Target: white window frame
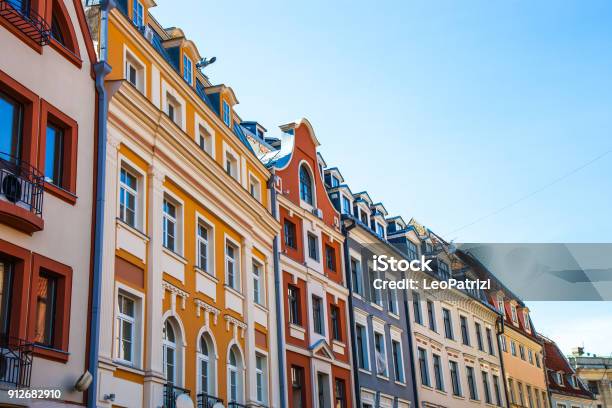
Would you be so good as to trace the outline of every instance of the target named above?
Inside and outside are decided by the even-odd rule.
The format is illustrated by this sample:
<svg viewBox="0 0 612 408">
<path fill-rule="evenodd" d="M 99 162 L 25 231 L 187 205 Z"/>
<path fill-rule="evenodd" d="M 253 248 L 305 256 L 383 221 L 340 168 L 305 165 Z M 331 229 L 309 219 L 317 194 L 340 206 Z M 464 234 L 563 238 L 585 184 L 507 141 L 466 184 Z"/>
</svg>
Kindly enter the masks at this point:
<svg viewBox="0 0 612 408">
<path fill-rule="evenodd" d="M 168 108 L 170 103 L 174 104 L 175 112 L 173 121 L 178 126 L 184 131 L 186 132 L 186 103 L 184 98 L 165 81 L 162 79 L 161 85 L 162 91 L 161 109 L 167 114 L 169 114 Z"/>
<path fill-rule="evenodd" d="M 177 328 L 173 326 L 172 322 L 168 322 L 174 331 L 175 339 L 174 343 L 166 339 L 162 339 L 163 347 L 162 346 L 163 352 L 162 358 L 163 362 L 163 369 L 164 377 L 168 380 L 167 365 L 166 358 L 168 349 L 172 349 L 174 356 L 173 374 L 174 382 L 173 384 L 178 386 L 179 378 L 178 379 L 179 369 L 178 365 L 179 357 L 177 339 Z M 169 318 L 166 318 L 162 323 L 162 330 L 163 330 Z"/>
<path fill-rule="evenodd" d="M 138 0 L 133 0 L 133 4 L 132 11 L 133 14 L 132 19 L 133 24 L 134 24 L 138 27 L 142 27 L 144 24 L 144 7 L 142 3 Z"/>
<path fill-rule="evenodd" d="M 257 402 L 262 404 L 266 404 L 268 399 L 268 360 L 267 355 L 259 351 L 256 351 L 256 362 L 255 366 L 256 380 L 255 384 L 256 386 L 256 396 Z M 257 367 L 257 360 L 258 358 L 262 361 L 263 367 Z M 261 397 L 259 394 L 259 389 L 261 389 Z M 257 383 L 261 380 L 261 384 Z"/>
<path fill-rule="evenodd" d="M 203 150 L 213 158 L 215 158 L 215 132 L 212 126 L 210 125 L 196 113 L 194 113 L 194 128 L 195 142 L 199 148 L 200 144 L 201 130 L 203 129 L 209 134 L 205 138 L 210 139 L 205 142 L 208 146 Z"/>
<path fill-rule="evenodd" d="M 384 325 L 381 329 L 381 327 L 376 328 L 376 323 L 373 328 L 374 336 L 374 347 L 375 353 L 377 352 L 376 347 L 376 334 L 382 336 L 382 346 L 383 350 L 382 356 L 384 360 L 384 373 L 380 374 L 378 371 L 378 367 L 376 367 L 376 373 L 377 377 L 389 378 L 388 354 L 386 340 L 386 335 L 384 329 Z M 375 362 L 377 363 L 377 358 L 375 358 Z"/>
<path fill-rule="evenodd" d="M 265 266 L 264 262 L 253 255 L 252 260 L 252 268 L 253 290 L 253 301 L 257 304 L 265 307 L 266 303 L 265 279 L 265 275 L 264 270 Z M 255 273 L 256 270 L 260 270 L 258 274 Z M 257 292 L 254 291 L 257 286 Z"/>
<path fill-rule="evenodd" d="M 365 350 L 364 358 L 365 368 L 358 367 L 359 371 L 369 373 L 371 373 L 370 349 L 369 346 L 369 335 L 368 316 L 362 313 L 356 312 L 355 315 L 355 323 L 360 326 L 364 328 L 365 337 L 364 341 L 365 341 Z M 355 332 L 355 339 L 357 339 L 357 335 Z"/>
<path fill-rule="evenodd" d="M 241 159 L 239 154 L 232 148 L 224 142 L 223 145 L 223 169 L 226 174 L 228 174 L 227 169 L 227 165 L 228 159 L 235 164 L 233 170 L 235 171 L 230 171 L 229 174 L 230 176 L 239 182 L 241 181 L 241 170 L 240 161 Z"/>
<path fill-rule="evenodd" d="M 162 208 L 163 215 L 162 216 L 163 223 L 162 230 L 162 240 L 164 248 L 173 252 L 178 253 L 177 237 L 179 228 L 178 229 L 179 209 L 177 204 L 171 199 L 164 197 Z M 166 202 L 174 207 L 175 216 L 173 216 L 165 211 Z M 172 237 L 173 241 L 172 247 L 169 246 L 169 239 L 170 235 L 168 232 L 169 228 L 168 227 L 171 223 L 173 226 L 173 233 Z"/>
<path fill-rule="evenodd" d="M 231 108 L 229 104 L 224 100 L 222 100 L 222 117 L 223 123 L 227 126 L 231 128 Z"/>
<path fill-rule="evenodd" d="M 138 188 L 142 185 L 144 186 L 144 181 L 145 179 L 142 173 L 134 170 L 133 166 L 126 163 L 124 159 L 120 159 L 120 162 L 118 178 L 118 208 L 117 215 L 120 220 L 127 225 L 138 230 L 140 230 L 143 223 L 140 216 L 142 204 L 141 203 L 142 188 Z M 123 190 L 125 190 L 125 194 L 130 194 L 134 196 L 134 225 L 130 225 L 127 221 L 128 220 L 121 217 L 121 198 L 124 194 Z M 121 175 L 123 171 L 136 178 L 136 190 L 123 183 L 121 179 Z"/>
<path fill-rule="evenodd" d="M 116 349 L 113 355 L 118 362 L 136 368 L 142 367 L 143 358 L 144 320 L 144 311 L 143 306 L 145 297 L 144 293 L 138 291 L 120 282 L 116 282 L 114 295 L 115 325 L 116 334 L 114 341 Z M 118 299 L 119 295 L 129 298 L 134 302 L 134 323 L 132 333 L 133 337 L 132 346 L 132 361 L 130 362 L 119 358 L 119 347 L 117 326 L 119 315 L 119 310 Z"/>
<path fill-rule="evenodd" d="M 189 85 L 193 85 L 193 63 L 192 61 L 187 54 L 183 52 L 183 78 Z"/>
<path fill-rule="evenodd" d="M 207 393 L 211 395 L 217 395 L 217 363 L 215 343 L 211 332 L 207 330 L 203 330 L 198 338 L 198 342 L 196 352 L 196 378 L 197 376 L 196 388 L 200 394 L 203 392 L 201 381 L 202 373 L 202 363 L 203 361 L 207 362 L 208 375 L 207 376 Z M 209 336 L 212 344 L 207 345 L 209 355 L 207 356 L 202 353 L 201 346 L 201 342 L 204 338 L 205 334 Z"/>
<path fill-rule="evenodd" d="M 196 211 L 196 219 L 195 217 L 196 225 L 195 238 L 196 246 L 195 250 L 196 256 L 196 267 L 202 271 L 206 272 L 208 275 L 215 276 L 214 250 L 215 246 L 215 232 L 213 223 Z M 206 268 L 202 268 L 200 264 L 200 242 L 205 242 L 207 251 L 206 256 Z M 199 234 L 199 226 L 202 224 L 207 231 L 207 239 L 203 240 Z"/>
<path fill-rule="evenodd" d="M 143 61 L 138 58 L 135 53 L 131 50 L 124 44 L 123 49 L 123 62 L 124 76 L 125 80 L 134 86 L 141 93 L 146 96 L 146 66 Z M 136 84 L 132 83 L 129 78 L 129 66 L 131 66 L 135 69 L 136 75 Z"/>
<path fill-rule="evenodd" d="M 249 192 L 257 201 L 261 202 L 261 183 L 259 179 L 251 172 L 249 170 Z"/>
<path fill-rule="evenodd" d="M 225 285 L 230 288 L 241 294 L 241 272 L 240 268 L 241 258 L 241 249 L 240 245 L 237 241 L 226 235 L 224 241 L 224 261 L 225 281 Z M 233 280 L 234 285 L 229 285 L 229 271 L 228 266 L 231 261 L 233 268 Z M 229 244 L 231 246 L 234 248 L 234 258 L 232 259 L 229 255 L 227 249 Z"/>
<path fill-rule="evenodd" d="M 398 376 L 398 373 L 395 372 L 395 361 L 393 361 L 394 369 L 395 381 L 402 384 L 406 384 L 405 365 L 403 359 L 404 355 L 401 336 L 402 332 L 395 330 L 391 326 L 391 356 L 393 360 L 393 345 L 395 341 L 399 346 L 399 359 L 401 366 L 401 375 Z"/>
</svg>

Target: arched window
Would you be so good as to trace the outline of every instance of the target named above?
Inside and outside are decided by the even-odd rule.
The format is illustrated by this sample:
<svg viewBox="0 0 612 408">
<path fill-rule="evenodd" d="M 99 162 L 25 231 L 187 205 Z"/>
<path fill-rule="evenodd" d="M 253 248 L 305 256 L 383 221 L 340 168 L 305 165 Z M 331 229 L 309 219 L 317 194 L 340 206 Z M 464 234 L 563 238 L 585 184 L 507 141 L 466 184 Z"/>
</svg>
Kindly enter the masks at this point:
<svg viewBox="0 0 612 408">
<path fill-rule="evenodd" d="M 53 0 L 51 10 L 51 35 L 53 39 L 69 50 L 76 54 L 78 53 L 78 46 L 74 29 L 66 8 L 62 1 Z"/>
<path fill-rule="evenodd" d="M 176 381 L 176 338 L 174 329 L 168 318 L 164 324 L 163 333 L 163 356 L 164 372 L 167 382 L 174 384 Z"/>
<path fill-rule="evenodd" d="M 307 169 L 306 165 L 302 164 L 299 171 L 300 187 L 300 196 L 301 200 L 313 206 L 313 190 L 312 179 L 308 169 Z"/>
<path fill-rule="evenodd" d="M 197 354 L 198 376 L 198 382 L 199 392 L 211 395 L 215 394 L 215 386 L 214 382 L 216 377 L 215 368 L 215 360 L 214 345 L 209 334 L 205 333 L 200 337 L 199 350 Z"/>
<path fill-rule="evenodd" d="M 228 398 L 230 402 L 234 401 L 238 402 L 242 402 L 242 388 L 244 380 L 243 377 L 242 361 L 239 349 L 235 345 L 230 348 L 227 367 L 228 373 Z"/>
</svg>

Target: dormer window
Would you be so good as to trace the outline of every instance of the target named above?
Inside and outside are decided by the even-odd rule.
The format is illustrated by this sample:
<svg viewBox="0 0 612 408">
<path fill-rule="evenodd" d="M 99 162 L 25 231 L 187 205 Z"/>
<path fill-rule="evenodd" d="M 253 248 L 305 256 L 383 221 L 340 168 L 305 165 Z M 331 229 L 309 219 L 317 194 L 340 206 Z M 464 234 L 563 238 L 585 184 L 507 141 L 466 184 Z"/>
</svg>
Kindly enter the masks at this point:
<svg viewBox="0 0 612 408">
<path fill-rule="evenodd" d="M 193 83 L 193 65 L 191 60 L 187 55 L 183 55 L 183 77 L 188 84 L 192 85 Z"/>
<path fill-rule="evenodd" d="M 377 222 L 376 223 L 376 231 L 377 235 L 381 238 L 384 238 L 384 229 L 383 225 Z"/>
<path fill-rule="evenodd" d="M 513 322 L 516 323 L 518 322 L 516 306 L 512 305 L 511 308 L 511 317 Z"/>
<path fill-rule="evenodd" d="M 529 316 L 527 312 L 525 312 L 523 313 L 524 325 L 526 330 L 529 331 L 531 330 Z"/>
<path fill-rule="evenodd" d="M 300 199 L 310 205 L 313 205 L 313 192 L 312 179 L 308 170 L 304 164 L 300 168 L 299 172 L 300 188 Z"/>
<path fill-rule="evenodd" d="M 350 201 L 346 196 L 342 195 L 342 213 L 345 214 L 350 215 L 351 213 L 351 206 Z"/>
<path fill-rule="evenodd" d="M 132 12 L 133 12 L 132 20 L 134 24 L 138 27 L 142 27 L 144 23 L 144 19 L 143 17 L 144 13 L 144 9 L 143 5 L 140 1 L 136 0 L 133 0 L 133 8 Z"/>
<path fill-rule="evenodd" d="M 339 184 L 339 179 L 337 177 L 333 176 L 332 175 L 331 182 L 331 187 L 337 187 Z"/>
<path fill-rule="evenodd" d="M 499 312 L 504 313 L 504 300 L 502 296 L 498 296 L 497 300 L 497 304 Z"/>
<path fill-rule="evenodd" d="M 362 208 L 360 211 L 360 218 L 361 222 L 367 226 L 369 226 L 368 218 L 369 216 Z"/>
<path fill-rule="evenodd" d="M 228 103 L 224 101 L 222 103 L 223 110 L 222 108 L 222 118 L 224 123 L 229 127 L 231 126 L 231 120 L 230 107 Z"/>
<path fill-rule="evenodd" d="M 561 372 L 555 372 L 554 375 L 554 379 L 557 384 L 561 386 L 563 386 L 563 376 Z"/>
</svg>

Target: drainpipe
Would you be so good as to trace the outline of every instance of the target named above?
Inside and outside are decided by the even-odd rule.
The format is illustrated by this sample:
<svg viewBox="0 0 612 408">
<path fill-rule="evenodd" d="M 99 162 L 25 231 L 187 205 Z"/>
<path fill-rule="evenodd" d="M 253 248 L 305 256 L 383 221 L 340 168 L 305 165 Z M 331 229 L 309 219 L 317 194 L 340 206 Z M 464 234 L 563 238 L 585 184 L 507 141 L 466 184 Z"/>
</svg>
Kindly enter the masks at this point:
<svg viewBox="0 0 612 408">
<path fill-rule="evenodd" d="M 353 302 L 353 290 L 352 277 L 350 268 L 349 237 L 349 233 L 356 225 L 354 220 L 350 218 L 350 224 L 347 225 L 343 222 L 342 229 L 342 233 L 344 237 L 343 252 L 346 280 L 349 291 L 348 302 L 349 316 L 349 320 L 351 335 L 351 348 L 354 367 L 353 374 L 353 378 L 355 398 L 355 407 L 361 407 L 359 374 L 358 361 L 358 353 L 355 335 L 355 324 Z"/>
<path fill-rule="evenodd" d="M 405 317 L 407 330 L 407 335 L 409 351 L 410 361 L 411 381 L 413 388 L 413 396 L 415 404 L 413 405 L 416 407 L 420 407 L 419 403 L 417 387 L 416 373 L 416 369 L 415 364 L 412 334 L 413 334 L 408 301 L 407 290 L 405 290 L 403 302 L 404 306 Z M 405 282 L 407 278 L 405 271 L 402 271 L 402 278 Z"/>
<path fill-rule="evenodd" d="M 496 323 L 497 342 L 499 357 L 500 355 L 501 378 L 503 386 L 506 403 L 506 407 L 510 408 L 510 404 L 509 393 L 507 388 L 506 381 L 505 368 L 503 358 L 503 352 L 500 337 L 504 332 L 504 319 L 502 315 L 498 315 Z"/>
<path fill-rule="evenodd" d="M 286 408 L 287 403 L 286 383 L 285 381 L 287 372 L 285 368 L 285 344 L 283 320 L 281 318 L 283 310 L 283 295 L 280 265 L 280 250 L 279 248 L 280 234 L 277 234 L 273 239 L 273 262 L 275 289 L 276 294 L 275 305 L 277 319 L 276 330 L 279 373 L 280 408 Z M 272 174 L 268 180 L 267 185 L 271 193 L 271 215 L 278 220 L 277 201 L 277 192 L 275 187 L 276 177 L 274 169 L 272 169 Z"/>
<path fill-rule="evenodd" d="M 97 134 L 98 138 L 97 149 L 97 162 L 95 216 L 93 280 L 92 287 L 90 344 L 88 362 L 88 366 L 93 379 L 87 393 L 87 407 L 96 408 L 98 384 L 98 358 L 99 348 L 100 314 L 102 274 L 103 239 L 104 227 L 105 193 L 106 160 L 108 97 L 104 86 L 105 78 L 111 71 L 111 66 L 107 63 L 108 21 L 109 12 L 115 5 L 113 0 L 102 0 L 100 7 L 100 52 L 99 61 L 94 65 L 95 83 L 97 94 L 98 113 L 97 118 Z"/>
</svg>

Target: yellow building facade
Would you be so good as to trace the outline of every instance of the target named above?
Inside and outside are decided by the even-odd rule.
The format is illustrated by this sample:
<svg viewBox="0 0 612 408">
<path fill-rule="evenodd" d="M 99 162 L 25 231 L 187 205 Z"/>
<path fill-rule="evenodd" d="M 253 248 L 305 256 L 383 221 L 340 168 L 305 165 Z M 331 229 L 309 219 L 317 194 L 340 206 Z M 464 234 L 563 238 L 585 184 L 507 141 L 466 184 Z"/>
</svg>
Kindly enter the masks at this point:
<svg viewBox="0 0 612 408">
<path fill-rule="evenodd" d="M 209 406 L 218 401 L 253 406 L 275 406 L 279 397 L 270 391 L 278 382 L 275 333 L 276 321 L 271 312 L 274 304 L 272 241 L 280 226 L 270 213 L 269 171 L 260 163 L 238 125 L 242 121 L 233 109 L 238 102 L 231 88 L 224 85 L 213 86 L 196 65 L 202 59 L 196 47 L 179 28 L 163 29 L 148 12 L 154 2 L 117 1 L 117 7 L 110 12 L 108 24 L 108 63 L 113 67 L 105 85 L 109 94 L 104 245 L 98 399 L 99 406 L 142 407 L 174 406 L 178 403 Z M 100 17 L 96 9 L 90 9 L 89 20 L 94 29 Z"/>
</svg>

